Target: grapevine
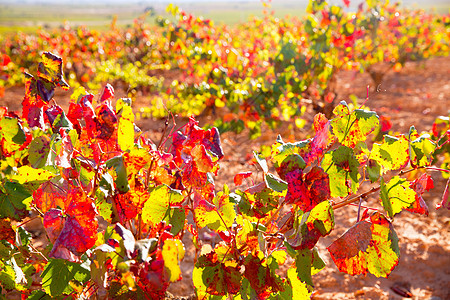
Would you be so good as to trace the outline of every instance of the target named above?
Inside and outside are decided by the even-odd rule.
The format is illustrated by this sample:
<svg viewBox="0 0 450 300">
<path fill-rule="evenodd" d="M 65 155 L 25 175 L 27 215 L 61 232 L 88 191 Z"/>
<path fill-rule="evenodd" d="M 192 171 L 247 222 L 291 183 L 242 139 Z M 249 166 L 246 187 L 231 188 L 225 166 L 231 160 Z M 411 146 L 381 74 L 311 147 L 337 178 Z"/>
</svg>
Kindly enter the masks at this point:
<svg viewBox="0 0 450 300">
<path fill-rule="evenodd" d="M 343 101 L 333 108 L 331 119 L 320 112 L 313 117 L 314 134 L 311 138 L 294 142 L 284 142 L 281 135 L 272 146 L 269 155 L 253 154 L 263 175 L 251 186 L 243 189 L 243 180 L 253 175 L 247 171 L 234 177 L 235 191 L 226 185 L 217 193 L 213 178 L 220 170 L 220 163 L 224 156 L 219 130 L 214 127 L 204 130 L 193 117 L 176 129 L 168 129 L 169 116 L 160 141 L 152 142 L 136 127 L 131 98 L 115 99 L 114 86 L 107 84 L 98 98 L 81 88 L 72 96 L 67 113 L 53 99 L 55 89 L 70 87 L 64 78 L 63 59 L 52 53 L 44 51 L 34 76 L 27 73 L 22 114 L 11 113 L 5 106 L 0 109 L 1 183 L 0 189 L 1 257 L 0 283 L 5 291 L 19 291 L 23 298 L 61 297 L 165 299 L 169 285 L 181 279 L 180 263 L 185 253 L 182 237 L 189 232 L 197 253 L 192 278 L 198 299 L 305 299 L 312 295 L 314 288 L 313 276 L 326 266 L 315 244 L 335 229 L 334 211 L 344 206 L 358 203 L 358 221 L 326 249 L 340 271 L 352 275 L 371 273 L 378 277 L 387 277 L 399 262 L 400 252 L 393 221 L 396 215 L 405 210 L 426 216 L 430 211 L 421 195 L 435 187 L 428 172 L 439 172 L 448 178 L 448 152 L 450 133 L 448 118 L 438 117 L 430 133 L 420 133 L 412 126 L 408 134 L 386 135 L 372 145 L 370 136 L 381 126 L 377 113 L 365 107 L 357 108 Z M 24 226 L 30 217 L 42 219 L 48 244 L 44 249 L 36 247 Z M 205 227 L 214 232 L 220 240 L 212 245 L 201 238 L 200 231 Z M 380 208 L 364 208 L 363 203 L 368 196 L 377 196 Z M 441 202 L 435 207 L 449 209 L 447 181 Z M 282 266 L 287 269 L 283 275 L 276 271 Z"/>
</svg>

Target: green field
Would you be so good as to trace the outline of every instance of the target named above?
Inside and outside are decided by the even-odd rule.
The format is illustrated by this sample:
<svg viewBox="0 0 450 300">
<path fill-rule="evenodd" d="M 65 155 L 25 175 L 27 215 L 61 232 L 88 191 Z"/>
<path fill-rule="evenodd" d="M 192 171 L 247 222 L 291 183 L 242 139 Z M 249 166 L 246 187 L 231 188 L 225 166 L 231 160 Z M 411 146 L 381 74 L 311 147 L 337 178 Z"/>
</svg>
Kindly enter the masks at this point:
<svg viewBox="0 0 450 300">
<path fill-rule="evenodd" d="M 134 19 L 144 14 L 146 10 L 150 10 L 154 13 L 148 15 L 147 21 L 152 23 L 158 15 L 167 16 L 165 11 L 166 3 L 151 4 L 142 2 L 127 5 L 118 3 L 112 4 L 93 4 L 89 5 L 83 4 L 23 4 L 12 2 L 0 4 L 0 34 L 21 31 L 29 33 L 34 31 L 38 28 L 56 28 L 67 22 L 72 26 L 85 25 L 92 29 L 104 30 L 108 29 L 115 15 L 117 18 L 117 23 L 120 27 L 132 24 Z M 244 1 L 228 2 L 183 2 L 177 5 L 187 12 L 212 20 L 217 23 L 224 23 L 230 25 L 247 21 L 249 17 L 254 16 L 262 17 L 264 8 L 261 2 L 257 1 L 250 2 Z M 274 11 L 276 17 L 282 18 L 287 15 L 296 16 L 303 16 L 307 1 L 281 0 L 283 1 L 273 1 L 271 7 L 267 9 L 269 12 Z M 422 7 L 428 10 L 434 8 L 439 13 L 448 13 L 450 5 L 444 0 L 434 0 L 430 2 L 420 1 L 418 6 L 414 0 L 406 0 L 403 5 L 414 7 Z"/>
</svg>

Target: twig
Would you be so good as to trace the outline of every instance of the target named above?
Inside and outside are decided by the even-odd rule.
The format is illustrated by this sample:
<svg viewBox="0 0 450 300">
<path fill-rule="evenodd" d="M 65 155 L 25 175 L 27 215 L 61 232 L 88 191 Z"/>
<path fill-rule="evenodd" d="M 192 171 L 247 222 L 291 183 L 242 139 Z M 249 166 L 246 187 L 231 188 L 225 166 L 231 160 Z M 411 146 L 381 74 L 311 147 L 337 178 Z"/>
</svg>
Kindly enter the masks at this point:
<svg viewBox="0 0 450 300">
<path fill-rule="evenodd" d="M 334 210 L 347 205 L 353 203 L 357 201 L 361 198 L 364 198 L 380 189 L 380 186 L 376 187 L 374 187 L 371 189 L 370 190 L 358 195 L 356 195 L 345 200 L 332 206 L 332 207 Z"/>
</svg>

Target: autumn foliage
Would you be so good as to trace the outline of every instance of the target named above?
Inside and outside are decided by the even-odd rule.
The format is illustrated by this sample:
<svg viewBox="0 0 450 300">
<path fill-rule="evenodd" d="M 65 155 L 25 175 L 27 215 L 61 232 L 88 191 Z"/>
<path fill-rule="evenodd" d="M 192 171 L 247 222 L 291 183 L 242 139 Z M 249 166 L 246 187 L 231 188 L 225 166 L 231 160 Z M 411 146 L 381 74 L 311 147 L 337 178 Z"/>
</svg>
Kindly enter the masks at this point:
<svg viewBox="0 0 450 300">
<path fill-rule="evenodd" d="M 412 126 L 408 135 L 385 136 L 372 145 L 370 138 L 381 126 L 378 115 L 364 107 L 355 107 L 342 102 L 333 109 L 333 119 L 318 113 L 314 119 L 314 137 L 288 144 L 279 136 L 267 158 L 255 153 L 255 159 L 264 176 L 247 189 L 237 188 L 252 176 L 251 172 L 238 173 L 234 178 L 235 191 L 225 185 L 222 191 L 216 191 L 213 178 L 220 170 L 220 160 L 224 157 L 219 132 L 215 127 L 203 129 L 193 117 L 177 130 L 165 132 L 157 145 L 136 127 L 130 98 L 115 99 L 113 86 L 107 84 L 99 98 L 79 89 L 71 99 L 67 113 L 52 100 L 55 88 L 68 86 L 62 75 L 62 59 L 45 51 L 35 76 L 27 74 L 22 116 L 2 108 L 0 117 L 2 182 L 0 195 L 1 283 L 5 291 L 18 290 L 24 298 L 69 296 L 74 297 L 164 299 L 169 284 L 181 279 L 180 263 L 184 256 L 183 234 L 190 231 L 197 255 L 192 278 L 196 295 L 201 299 L 224 299 L 230 296 L 263 299 L 305 299 L 314 291 L 312 276 L 325 266 L 315 244 L 335 229 L 334 210 L 355 202 L 361 203 L 369 195 L 378 195 L 381 209 L 367 208 L 359 214 L 357 223 L 326 248 L 340 271 L 353 275 L 369 273 L 386 278 L 398 263 L 400 254 L 397 237 L 392 221 L 396 214 L 404 210 L 427 215 L 429 210 L 421 195 L 435 186 L 427 171 L 438 170 L 448 177 L 448 169 L 433 166 L 438 155 L 448 151 L 450 134 L 448 119 L 438 118 L 431 133 L 418 133 Z M 49 246 L 38 250 L 23 225 L 33 214 L 42 220 Z M 204 227 L 217 234 L 219 241 L 211 246 L 198 233 Z M 438 208 L 449 208 L 448 183 Z M 275 271 L 283 264 L 287 270 L 283 276 Z M 417 173 L 413 178 L 404 174 Z"/>
<path fill-rule="evenodd" d="M 422 195 L 435 187 L 430 171 L 449 177 L 450 125 L 448 115 L 437 118 L 429 132 L 418 132 L 412 125 L 408 133 L 389 135 L 390 121 L 364 105 L 337 101 L 339 89 L 335 81 L 339 70 L 348 69 L 370 72 L 375 82 L 383 75 L 375 66 L 398 70 L 405 62 L 449 53 L 448 16 L 437 16 L 420 11 L 407 11 L 383 1 L 369 1 L 351 12 L 325 1 L 310 1 L 305 18 L 280 20 L 268 14 L 262 20 L 254 19 L 235 28 L 216 26 L 210 21 L 194 17 L 172 6 L 167 9 L 177 21 L 159 19 L 159 28 L 150 28 L 139 18 L 131 28 L 119 29 L 113 24 L 107 34 L 66 26 L 53 33 L 39 31 L 37 35 L 18 34 L 1 40 L 0 70 L 0 97 L 4 87 L 25 81 L 25 90 L 20 113 L 0 106 L 0 280 L 2 295 L 15 291 L 24 299 L 70 298 L 123 299 L 164 299 L 169 286 L 182 278 L 180 264 L 185 254 L 184 238 L 191 237 L 196 256 L 191 277 L 198 299 L 308 299 L 314 291 L 313 276 L 326 266 L 315 244 L 335 229 L 334 211 L 346 205 L 358 205 L 357 222 L 326 249 L 340 271 L 351 275 L 368 274 L 386 278 L 400 261 L 399 243 L 393 223 L 397 214 L 406 211 L 427 216 L 430 211 Z M 303 116 L 309 104 L 317 113 L 312 120 L 313 135 L 303 140 L 286 143 L 280 135 L 263 153 L 254 153 L 253 163 L 261 172 L 245 171 L 237 174 L 219 191 L 214 182 L 224 157 L 220 134 L 229 130 L 239 132 L 248 127 L 251 138 L 259 135 L 263 124 L 275 129 L 282 121 L 305 127 Z M 136 126 L 136 119 L 145 115 L 166 118 L 160 141 L 153 141 Z M 24 225 L 32 219 L 42 220 L 46 244 L 38 247 Z M 66 111 L 53 100 L 56 88 L 68 89 L 75 86 Z M 226 114 L 205 128 L 191 115 L 216 114 L 224 108 Z M 133 98 L 137 92 L 149 95 L 152 106 L 135 111 Z M 436 209 L 450 209 L 448 181 Z M 114 89 L 117 85 L 130 91 L 130 98 L 116 98 Z M 378 199 L 378 207 L 363 206 L 367 196 Z M 185 116 L 186 123 L 176 128 L 175 113 Z M 211 232 L 215 241 L 204 239 L 203 231 Z M 174 69 L 178 78 L 164 79 Z M 97 95 L 86 90 L 99 90 Z"/>
</svg>

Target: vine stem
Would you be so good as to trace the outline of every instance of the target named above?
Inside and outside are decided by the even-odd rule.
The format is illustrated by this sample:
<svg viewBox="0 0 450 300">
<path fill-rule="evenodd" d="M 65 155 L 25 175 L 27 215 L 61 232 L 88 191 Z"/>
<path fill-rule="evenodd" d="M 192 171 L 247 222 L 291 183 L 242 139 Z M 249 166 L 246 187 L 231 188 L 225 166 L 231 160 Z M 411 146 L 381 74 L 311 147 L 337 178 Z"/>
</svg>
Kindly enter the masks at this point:
<svg viewBox="0 0 450 300">
<path fill-rule="evenodd" d="M 150 179 L 151 172 L 155 159 L 152 157 L 150 164 L 145 181 L 145 189 L 148 189 L 148 187 Z M 157 150 L 160 150 L 160 148 L 164 139 L 168 126 L 169 123 L 167 118 L 165 125 L 165 126 L 161 137 L 157 147 Z"/>
<path fill-rule="evenodd" d="M 284 205 L 284 201 L 283 201 L 274 213 L 264 224 L 265 227 L 269 227 L 267 226 L 270 225 L 270 224 L 276 217 L 283 207 Z"/>
<path fill-rule="evenodd" d="M 28 220 L 21 223 L 16 226 L 19 227 L 20 227 L 30 222 L 35 219 L 40 217 L 41 216 L 37 215 L 33 217 Z"/>
<path fill-rule="evenodd" d="M 332 206 L 333 209 L 337 209 L 352 203 L 356 202 L 360 199 L 362 199 L 366 197 L 371 194 L 380 190 L 381 186 L 377 186 L 379 187 L 374 187 L 368 191 L 365 192 L 358 195 L 355 195 L 341 202 L 337 203 L 333 205 Z M 434 167 L 429 167 L 423 166 L 415 168 L 404 171 L 403 170 L 398 173 L 398 177 L 408 173 L 412 172 L 416 170 L 423 169 L 431 171 L 439 171 L 443 172 L 450 173 L 450 170 Z"/>
<path fill-rule="evenodd" d="M 333 205 L 332 207 L 334 210 L 342 207 L 352 203 L 357 202 L 360 198 L 364 198 L 371 194 L 380 190 L 380 186 L 376 187 L 374 187 L 371 189 L 370 190 L 358 195 L 356 195 L 347 199 L 343 201 Z"/>
</svg>

